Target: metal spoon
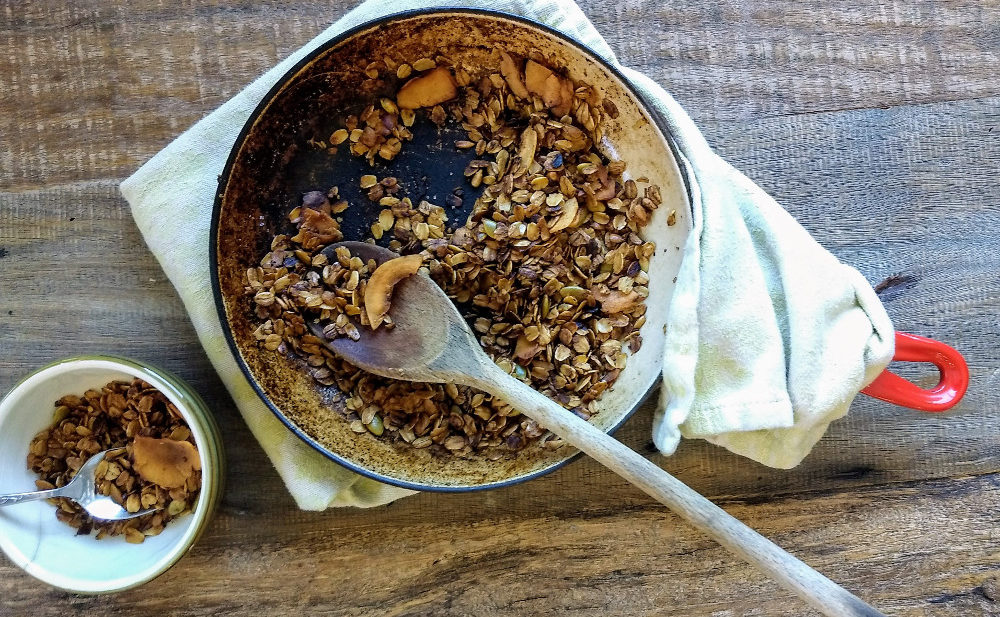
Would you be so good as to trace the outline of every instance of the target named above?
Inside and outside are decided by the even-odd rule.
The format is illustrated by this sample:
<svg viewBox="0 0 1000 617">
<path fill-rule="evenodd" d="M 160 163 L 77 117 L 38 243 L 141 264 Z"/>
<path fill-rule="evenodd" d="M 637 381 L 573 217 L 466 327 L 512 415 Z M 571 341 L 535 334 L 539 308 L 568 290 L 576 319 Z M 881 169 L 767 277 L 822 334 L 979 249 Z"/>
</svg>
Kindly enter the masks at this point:
<svg viewBox="0 0 1000 617">
<path fill-rule="evenodd" d="M 753 530 L 650 461 L 524 383 L 508 375 L 488 357 L 451 300 L 426 274 L 419 274 L 404 279 L 393 291 L 391 315 L 395 328 L 372 330 L 363 327 L 358 342 L 346 337 L 326 341 L 321 324 L 311 322 L 310 329 L 328 348 L 349 362 L 369 372 L 391 378 L 420 382 L 464 384 L 497 396 L 632 483 L 731 551 L 749 562 L 826 615 L 841 617 L 875 617 L 883 614 Z M 323 249 L 332 262 L 336 247 L 343 246 L 365 261 L 372 259 L 379 263 L 398 256 L 390 250 L 362 242 L 343 242 Z"/>
<path fill-rule="evenodd" d="M 89 458 L 69 483 L 61 487 L 47 490 L 0 495 L 0 507 L 27 502 L 58 497 L 63 497 L 71 499 L 81 506 L 95 519 L 114 521 L 127 520 L 155 512 L 157 508 L 129 512 L 109 497 L 96 493 L 96 469 L 106 454 L 117 449 L 110 449 L 98 453 Z"/>
</svg>

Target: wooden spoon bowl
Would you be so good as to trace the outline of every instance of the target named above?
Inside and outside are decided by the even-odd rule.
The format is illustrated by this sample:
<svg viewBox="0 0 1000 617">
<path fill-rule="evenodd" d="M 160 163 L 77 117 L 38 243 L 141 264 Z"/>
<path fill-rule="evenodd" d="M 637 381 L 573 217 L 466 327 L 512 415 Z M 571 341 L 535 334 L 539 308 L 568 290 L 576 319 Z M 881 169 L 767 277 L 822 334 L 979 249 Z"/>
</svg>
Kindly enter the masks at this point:
<svg viewBox="0 0 1000 617">
<path fill-rule="evenodd" d="M 427 287 L 436 285 L 425 274 L 419 274 L 405 279 L 395 286 L 392 296 L 392 316 L 399 319 L 392 328 L 382 327 L 373 331 L 366 327 L 359 328 L 362 337 L 357 340 L 346 337 L 340 337 L 326 343 L 330 349 L 356 366 L 383 376 L 395 379 L 413 380 L 428 383 L 442 383 L 441 377 L 426 368 L 443 352 L 449 342 L 449 325 L 455 323 L 467 328 L 461 315 L 445 294 L 428 295 Z M 326 248 L 323 252 L 335 260 L 333 246 L 343 246 L 366 262 L 373 260 L 378 264 L 399 256 L 391 250 L 365 242 L 347 241 Z M 313 322 L 308 325 L 318 338 L 325 340 L 322 323 Z"/>
</svg>

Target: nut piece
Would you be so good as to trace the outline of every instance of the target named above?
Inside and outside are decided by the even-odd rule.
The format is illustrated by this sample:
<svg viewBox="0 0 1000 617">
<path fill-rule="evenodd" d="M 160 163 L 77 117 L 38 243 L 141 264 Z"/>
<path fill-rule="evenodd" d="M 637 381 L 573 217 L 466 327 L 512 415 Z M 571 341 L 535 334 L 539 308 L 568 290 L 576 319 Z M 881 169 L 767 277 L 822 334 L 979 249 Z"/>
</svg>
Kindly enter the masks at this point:
<svg viewBox="0 0 1000 617">
<path fill-rule="evenodd" d="M 399 91 L 397 97 L 398 106 L 405 109 L 414 109 L 424 107 L 431 107 L 450 100 L 456 97 L 457 93 L 456 83 L 449 70 L 444 67 L 439 67 L 429 72 L 409 80 Z"/>
<path fill-rule="evenodd" d="M 604 291 L 602 290 L 593 290 L 594 298 L 600 302 L 603 312 L 607 314 L 614 314 L 623 312 L 632 308 L 642 299 L 634 290 L 627 293 L 617 290 Z"/>
<path fill-rule="evenodd" d="M 368 282 L 364 296 L 365 307 L 370 325 L 373 330 L 378 328 L 388 313 L 393 289 L 398 282 L 416 273 L 423 263 L 423 258 L 419 255 L 409 255 L 388 260 L 377 267 Z"/>
<path fill-rule="evenodd" d="M 551 70 L 544 66 L 533 60 L 528 60 L 525 69 L 525 81 L 526 87 L 530 92 L 541 96 L 544 91 L 547 78 L 553 74 Z"/>
<path fill-rule="evenodd" d="M 556 116 L 562 116 L 568 113 L 571 109 L 574 90 L 569 80 L 563 79 L 548 68 L 530 59 L 525 66 L 525 83 L 528 91 L 541 97 L 546 106 L 551 109 Z"/>
<path fill-rule="evenodd" d="M 330 215 L 325 212 L 306 207 L 301 210 L 302 222 L 299 235 L 295 236 L 294 240 L 301 243 L 305 249 L 314 249 L 327 243 L 338 241 L 343 237 L 338 224 Z"/>
<path fill-rule="evenodd" d="M 133 444 L 134 469 L 142 479 L 165 488 L 182 488 L 193 472 L 200 469 L 200 461 L 197 450 L 190 442 L 137 436 Z"/>
<path fill-rule="evenodd" d="M 521 76 L 521 72 L 516 63 L 506 51 L 500 51 L 502 59 L 500 66 L 501 72 L 511 91 L 514 95 L 521 99 L 528 99 L 530 95 Z"/>
</svg>

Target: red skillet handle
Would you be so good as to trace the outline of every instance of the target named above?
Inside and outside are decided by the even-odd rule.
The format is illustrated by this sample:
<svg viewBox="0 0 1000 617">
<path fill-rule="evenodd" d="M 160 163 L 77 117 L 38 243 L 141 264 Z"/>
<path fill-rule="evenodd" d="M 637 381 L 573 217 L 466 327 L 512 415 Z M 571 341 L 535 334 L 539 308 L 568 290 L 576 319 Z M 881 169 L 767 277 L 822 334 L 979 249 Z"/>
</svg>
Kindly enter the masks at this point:
<svg viewBox="0 0 1000 617">
<path fill-rule="evenodd" d="M 935 387 L 927 390 L 921 388 L 886 369 L 869 385 L 860 392 L 881 400 L 902 406 L 929 412 L 941 412 L 951 408 L 958 403 L 966 392 L 969 382 L 969 373 L 967 365 L 961 354 L 951 347 L 938 341 L 911 334 L 896 332 L 895 337 L 895 352 L 893 360 L 911 362 L 932 362 L 940 371 L 940 381 Z"/>
</svg>

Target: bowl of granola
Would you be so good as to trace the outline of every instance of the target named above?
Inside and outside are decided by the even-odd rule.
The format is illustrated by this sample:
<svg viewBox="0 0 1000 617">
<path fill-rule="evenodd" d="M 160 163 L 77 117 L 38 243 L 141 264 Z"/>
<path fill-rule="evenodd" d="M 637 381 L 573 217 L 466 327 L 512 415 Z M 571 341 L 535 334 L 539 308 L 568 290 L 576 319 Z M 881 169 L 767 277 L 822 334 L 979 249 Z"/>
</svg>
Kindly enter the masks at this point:
<svg viewBox="0 0 1000 617">
<path fill-rule="evenodd" d="M 453 384 L 415 384 L 368 375 L 333 355 L 309 326 L 319 323 L 324 338 L 358 337 L 360 328 L 392 327 L 391 315 L 364 305 L 376 267 L 345 251 L 322 251 L 339 240 L 372 241 L 408 257 L 408 266 L 424 268 L 454 301 L 488 353 L 500 367 L 606 431 L 618 428 L 659 382 L 666 317 L 691 220 L 688 188 L 666 128 L 616 68 L 562 33 L 524 19 L 490 11 L 449 9 L 407 12 L 364 24 L 329 41 L 300 61 L 268 93 L 241 131 L 221 177 L 211 236 L 213 286 L 220 319 L 234 356 L 262 400 L 299 437 L 333 460 L 380 481 L 422 490 L 472 490 L 506 485 L 547 473 L 571 459 L 577 451 L 500 399 Z"/>
<path fill-rule="evenodd" d="M 221 497 L 224 476 L 221 437 L 210 412 L 199 396 L 178 378 L 158 368 L 130 360 L 106 356 L 88 356 L 64 359 L 39 369 L 18 382 L 0 401 L 0 494 L 52 489 L 67 484 L 90 456 L 112 449 L 97 468 L 95 492 L 108 496 L 130 512 L 153 510 L 148 514 L 122 521 L 94 520 L 73 501 L 63 498 L 0 507 L 0 547 L 11 561 L 41 581 L 73 593 L 111 593 L 138 586 L 166 571 L 190 549 L 207 525 Z"/>
</svg>

